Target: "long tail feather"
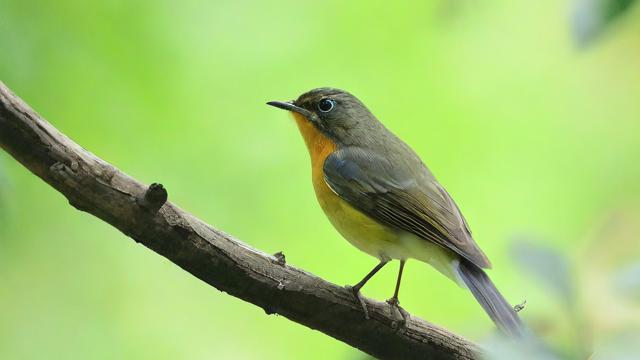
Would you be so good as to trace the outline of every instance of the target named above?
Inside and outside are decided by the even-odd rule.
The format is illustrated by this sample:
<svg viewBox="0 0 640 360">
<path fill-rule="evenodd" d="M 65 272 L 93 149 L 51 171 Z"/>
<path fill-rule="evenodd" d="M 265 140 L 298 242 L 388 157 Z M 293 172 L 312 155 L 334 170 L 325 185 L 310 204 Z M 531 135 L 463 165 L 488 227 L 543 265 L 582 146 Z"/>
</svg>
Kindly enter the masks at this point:
<svg viewBox="0 0 640 360">
<path fill-rule="evenodd" d="M 470 262 L 466 260 L 461 260 L 458 267 L 458 272 L 464 282 L 480 304 L 499 329 L 506 334 L 513 337 L 522 337 L 525 333 L 525 327 L 512 307 L 499 292 L 493 283 L 483 270 Z"/>
</svg>

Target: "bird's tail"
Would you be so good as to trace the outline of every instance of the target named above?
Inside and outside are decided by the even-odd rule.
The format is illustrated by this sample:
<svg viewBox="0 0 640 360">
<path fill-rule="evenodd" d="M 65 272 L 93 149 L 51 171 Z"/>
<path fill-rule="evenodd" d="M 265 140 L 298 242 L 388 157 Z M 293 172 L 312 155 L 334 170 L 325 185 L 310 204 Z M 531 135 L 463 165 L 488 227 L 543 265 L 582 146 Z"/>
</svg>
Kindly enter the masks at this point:
<svg viewBox="0 0 640 360">
<path fill-rule="evenodd" d="M 483 270 L 465 259 L 461 259 L 458 268 L 459 275 L 477 300 L 499 329 L 506 335 L 519 338 L 524 336 L 525 332 L 525 328 L 514 309 L 499 292 L 493 283 Z"/>
</svg>

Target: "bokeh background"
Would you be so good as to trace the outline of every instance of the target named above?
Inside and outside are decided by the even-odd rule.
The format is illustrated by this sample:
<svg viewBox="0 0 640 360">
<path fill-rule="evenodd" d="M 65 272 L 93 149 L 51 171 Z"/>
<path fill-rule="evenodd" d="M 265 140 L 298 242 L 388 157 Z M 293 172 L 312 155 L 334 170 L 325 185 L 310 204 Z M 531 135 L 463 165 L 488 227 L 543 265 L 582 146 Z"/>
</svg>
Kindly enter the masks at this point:
<svg viewBox="0 0 640 360">
<path fill-rule="evenodd" d="M 495 264 L 490 275 L 513 304 L 528 301 L 522 317 L 564 358 L 595 351 L 603 358 L 633 354 L 617 343 L 622 339 L 635 346 L 640 322 L 640 225 L 640 8 L 630 1 L 585 0 L 565 1 L 327 1 L 161 1 L 0 0 L 0 78 L 43 116 L 78 143 L 143 182 L 163 182 L 176 204 L 254 247 L 267 252 L 285 251 L 288 262 L 338 284 L 355 283 L 376 263 L 337 235 L 316 204 L 310 181 L 308 154 L 292 120 L 284 112 L 265 106 L 268 100 L 288 100 L 316 86 L 345 88 L 361 98 L 386 125 L 413 146 L 462 208 L 479 243 Z M 365 355 L 333 339 L 214 290 L 106 224 L 69 206 L 64 198 L 0 150 L 0 359 L 215 359 L 358 359 Z M 424 264 L 409 261 L 401 294 L 404 309 L 478 342 L 490 341 L 494 327 L 472 297 Z M 364 289 L 365 295 L 384 300 L 392 294 L 397 265 L 389 266 Z"/>
</svg>

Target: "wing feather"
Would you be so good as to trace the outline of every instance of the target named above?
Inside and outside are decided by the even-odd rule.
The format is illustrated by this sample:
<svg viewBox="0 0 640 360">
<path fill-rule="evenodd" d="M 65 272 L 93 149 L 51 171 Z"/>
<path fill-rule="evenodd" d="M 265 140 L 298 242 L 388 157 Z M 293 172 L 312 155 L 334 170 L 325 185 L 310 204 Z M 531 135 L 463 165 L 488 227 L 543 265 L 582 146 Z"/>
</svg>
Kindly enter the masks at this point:
<svg viewBox="0 0 640 360">
<path fill-rule="evenodd" d="M 418 161 L 421 166 L 416 168 L 408 167 L 409 162 L 392 163 L 387 157 L 355 147 L 348 147 L 339 150 L 328 157 L 325 161 L 323 168 L 326 183 L 335 193 L 356 208 L 381 223 L 406 231 L 451 250 L 482 268 L 490 268 L 490 262 L 474 241 L 466 221 L 455 203 L 443 187 L 439 184 L 422 162 Z"/>
</svg>

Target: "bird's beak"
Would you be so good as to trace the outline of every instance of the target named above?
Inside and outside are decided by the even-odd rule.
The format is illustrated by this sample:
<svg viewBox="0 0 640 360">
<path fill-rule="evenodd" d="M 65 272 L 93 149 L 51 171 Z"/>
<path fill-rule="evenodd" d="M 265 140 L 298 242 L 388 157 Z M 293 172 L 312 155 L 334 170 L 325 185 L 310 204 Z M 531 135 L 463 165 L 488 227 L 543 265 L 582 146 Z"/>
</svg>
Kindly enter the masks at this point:
<svg viewBox="0 0 640 360">
<path fill-rule="evenodd" d="M 293 101 L 284 102 L 276 101 L 269 101 L 271 102 L 267 102 L 267 105 L 273 106 L 282 109 L 298 113 L 309 119 L 313 118 L 313 113 L 303 108 L 296 106 Z"/>
</svg>

